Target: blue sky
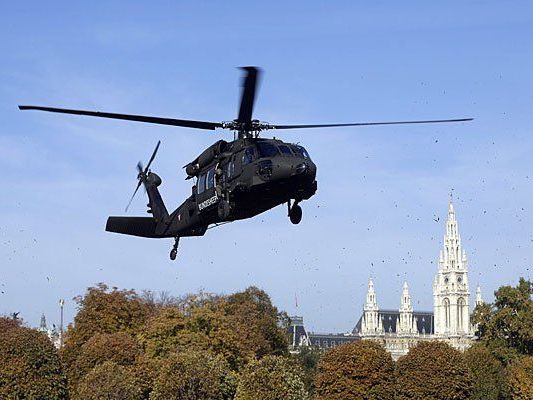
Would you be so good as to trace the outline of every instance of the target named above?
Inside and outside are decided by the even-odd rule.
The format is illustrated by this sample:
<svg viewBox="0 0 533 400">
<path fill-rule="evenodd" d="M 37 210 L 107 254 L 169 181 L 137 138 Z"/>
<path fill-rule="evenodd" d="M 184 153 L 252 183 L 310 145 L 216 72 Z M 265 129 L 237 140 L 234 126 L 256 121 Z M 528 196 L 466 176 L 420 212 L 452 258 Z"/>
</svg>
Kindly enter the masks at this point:
<svg viewBox="0 0 533 400">
<path fill-rule="evenodd" d="M 177 295 L 198 290 L 228 293 L 254 284 L 268 291 L 277 306 L 293 314 L 295 294 L 308 327 L 316 331 L 350 331 L 360 314 L 369 276 L 374 276 L 380 307 L 398 308 L 403 279 L 408 279 L 416 309 L 432 309 L 431 285 L 442 240 L 449 193 L 453 188 L 463 243 L 469 258 L 471 289 L 479 282 L 488 300 L 496 288 L 530 274 L 533 245 L 531 131 L 533 9 L 529 1 L 370 2 L 134 2 L 43 2 L 5 3 L 0 14 L 0 167 L 3 172 L 0 212 L 0 313 L 18 312 L 34 326 L 43 312 L 56 323 L 58 298 L 65 298 L 67 320 L 76 312 L 71 298 L 100 281 L 123 288 L 168 290 Z M 182 167 L 218 138 L 231 138 L 230 134 L 16 110 L 17 104 L 35 104 L 217 121 L 230 120 L 236 117 L 241 65 L 260 65 L 265 71 L 255 111 L 256 118 L 274 123 L 314 123 L 461 117 L 475 117 L 469 124 L 332 129 L 284 132 L 281 138 L 304 144 L 318 166 L 319 191 L 310 201 L 303 203 L 304 219 L 298 227 L 290 224 L 283 206 L 250 220 L 210 230 L 204 238 L 182 240 L 178 262 L 167 260 L 172 241 L 124 237 L 103 232 L 107 215 L 121 215 L 134 187 L 136 161 L 146 160 L 158 139 L 163 143 L 153 167 L 163 178 L 162 195 L 171 209 L 191 192 Z M 130 209 L 130 215 L 144 215 L 145 200 L 141 192 Z"/>
</svg>

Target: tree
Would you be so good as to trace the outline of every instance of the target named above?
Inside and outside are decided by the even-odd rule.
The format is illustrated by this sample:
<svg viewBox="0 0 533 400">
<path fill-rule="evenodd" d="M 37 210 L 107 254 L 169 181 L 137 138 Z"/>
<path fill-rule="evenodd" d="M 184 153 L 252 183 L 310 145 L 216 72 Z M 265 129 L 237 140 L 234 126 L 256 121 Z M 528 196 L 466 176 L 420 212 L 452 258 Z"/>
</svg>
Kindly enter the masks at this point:
<svg viewBox="0 0 533 400">
<path fill-rule="evenodd" d="M 266 356 L 260 360 L 250 362 L 244 369 L 240 375 L 235 397 L 235 400 L 256 400 L 260 399 L 269 400 L 306 400 L 308 396 L 303 379 L 303 373 L 298 366 L 287 357 L 277 356 Z"/>
<path fill-rule="evenodd" d="M 299 352 L 294 355 L 295 360 L 301 368 L 303 372 L 303 380 L 307 391 L 311 396 L 315 393 L 315 388 L 314 384 L 318 370 L 318 365 L 322 351 L 316 348 L 307 346 L 302 346 Z"/>
<path fill-rule="evenodd" d="M 233 370 L 238 370 L 250 360 L 269 355 L 288 355 L 288 344 L 284 328 L 280 324 L 281 313 L 273 305 L 268 295 L 263 291 L 255 287 L 250 287 L 243 291 L 227 296 L 213 297 L 207 300 L 203 297 L 197 305 L 190 306 L 187 313 L 187 329 L 195 333 L 202 333 L 208 338 L 209 348 L 217 354 L 223 354 Z"/>
<path fill-rule="evenodd" d="M 159 374 L 155 380 L 153 390 L 150 395 L 150 400 L 197 400 L 201 399 L 210 400 L 222 400 L 231 398 L 234 391 L 232 383 L 233 379 L 228 366 L 223 358 L 206 351 L 188 350 L 171 355 L 167 358 L 159 361 Z"/>
<path fill-rule="evenodd" d="M 399 400 L 415 399 L 436 400 L 457 400 L 468 399 L 472 393 L 472 378 L 469 370 L 461 353 L 443 342 L 421 342 L 411 349 L 408 354 L 399 359 L 396 366 L 397 396 Z"/>
<path fill-rule="evenodd" d="M 509 381 L 509 389 L 513 400 L 529 400 L 533 399 L 533 356 L 528 356 L 520 359 L 509 366 L 508 383 Z"/>
<path fill-rule="evenodd" d="M 243 340 L 248 348 L 252 349 L 256 357 L 261 357 L 267 355 L 284 355 L 288 354 L 288 344 L 286 336 L 287 327 L 280 324 L 283 319 L 283 316 L 272 303 L 270 298 L 266 292 L 255 287 L 249 287 L 245 291 L 236 293 L 229 296 L 225 305 L 226 314 L 230 321 L 230 325 L 235 327 L 237 331 L 241 333 L 241 340 Z"/>
<path fill-rule="evenodd" d="M 142 350 L 136 339 L 127 333 L 119 332 L 110 334 L 97 334 L 93 336 L 82 346 L 78 355 L 72 367 L 68 370 L 69 384 L 73 387 L 82 377 L 95 367 L 107 361 L 111 361 L 120 366 L 130 366 L 134 364 L 137 357 L 141 355 Z"/>
<path fill-rule="evenodd" d="M 128 368 L 117 364 L 111 361 L 107 361 L 96 366 L 84 376 L 77 387 L 72 400 L 99 400 L 103 399 L 110 400 L 142 400 L 142 391 L 133 372 Z"/>
<path fill-rule="evenodd" d="M 188 296 L 179 308 L 174 306 L 161 308 L 158 314 L 152 317 L 146 324 L 146 329 L 139 333 L 139 338 L 149 357 L 165 357 L 170 353 L 184 349 L 209 350 L 224 357 L 233 370 L 239 370 L 250 360 L 272 354 L 288 354 L 288 346 L 283 329 L 278 323 L 279 314 L 264 291 L 252 287 L 230 296 Z"/>
<path fill-rule="evenodd" d="M 165 357 L 172 353 L 184 348 L 195 349 L 202 349 L 206 350 L 210 347 L 209 338 L 201 329 L 194 329 L 191 325 L 190 317 L 186 318 L 180 310 L 176 307 L 166 307 L 161 309 L 159 313 L 151 318 L 147 323 L 145 328 L 139 334 L 139 339 L 143 346 L 145 353 L 148 357 L 155 358 Z"/>
<path fill-rule="evenodd" d="M 464 357 L 473 379 L 473 391 L 470 400 L 499 400 L 503 395 L 506 383 L 505 376 L 505 371 L 503 365 L 483 343 L 476 343 L 464 353 Z"/>
<path fill-rule="evenodd" d="M 68 399 L 67 382 L 62 370 L 59 358 L 56 350 L 46 335 L 33 329 L 22 326 L 20 321 L 0 317 L 0 399 Z"/>
<path fill-rule="evenodd" d="M 508 286 L 503 286 L 495 292 L 495 301 L 493 306 L 476 307 L 473 321 L 478 324 L 478 332 L 481 340 L 486 342 L 494 348 L 508 348 L 512 351 L 502 350 L 503 361 L 507 363 L 515 359 L 517 354 L 529 355 L 533 354 L 533 282 L 520 278 L 519 283 L 516 287 Z"/>
<path fill-rule="evenodd" d="M 316 397 L 320 400 L 387 400 L 394 397 L 393 385 L 394 381 L 394 365 L 391 355 L 385 351 L 379 343 L 364 340 L 342 345 L 328 351 L 322 355 L 318 367 L 318 372 L 315 383 Z"/>
<path fill-rule="evenodd" d="M 62 358 L 67 365 L 71 367 L 78 355 L 82 346 L 93 336 L 97 334 L 109 334 L 119 332 L 135 334 L 143 327 L 150 314 L 152 308 L 141 300 L 133 290 L 119 290 L 115 288 L 110 289 L 104 284 L 99 284 L 95 287 L 89 287 L 85 295 L 75 298 L 78 304 L 78 311 L 74 319 L 74 324 L 67 330 L 64 347 L 62 351 Z"/>
</svg>

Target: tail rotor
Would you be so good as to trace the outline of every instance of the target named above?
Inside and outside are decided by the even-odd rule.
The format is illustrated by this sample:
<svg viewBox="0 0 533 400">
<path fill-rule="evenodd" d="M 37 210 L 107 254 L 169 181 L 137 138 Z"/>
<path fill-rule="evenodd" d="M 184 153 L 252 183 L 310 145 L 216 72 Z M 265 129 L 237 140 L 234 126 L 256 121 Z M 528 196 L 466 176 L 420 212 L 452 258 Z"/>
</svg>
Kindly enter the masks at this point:
<svg viewBox="0 0 533 400">
<path fill-rule="evenodd" d="M 127 212 L 137 192 L 141 185 L 145 182 L 147 177 L 149 173 L 149 169 L 151 165 L 154 160 L 160 146 L 161 141 L 159 140 L 149 160 L 147 165 L 143 169 L 143 165 L 140 160 L 137 165 L 138 175 L 137 180 L 138 178 L 138 183 L 125 209 L 126 213 Z"/>
</svg>

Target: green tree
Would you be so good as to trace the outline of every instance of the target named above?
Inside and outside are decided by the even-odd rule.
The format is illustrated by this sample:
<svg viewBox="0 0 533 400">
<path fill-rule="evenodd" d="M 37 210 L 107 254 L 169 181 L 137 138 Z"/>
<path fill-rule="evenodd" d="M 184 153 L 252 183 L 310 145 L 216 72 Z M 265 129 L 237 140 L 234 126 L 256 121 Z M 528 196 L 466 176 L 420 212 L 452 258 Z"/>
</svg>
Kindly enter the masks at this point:
<svg viewBox="0 0 533 400">
<path fill-rule="evenodd" d="M 150 400 L 198 400 L 202 399 L 209 400 L 218 400 L 231 399 L 234 392 L 232 375 L 227 364 L 223 358 L 204 351 L 189 350 L 171 355 L 167 358 L 159 361 L 159 373 L 153 385 L 153 390 L 150 395 Z"/>
<path fill-rule="evenodd" d="M 256 400 L 260 399 L 269 400 L 306 400 L 308 396 L 303 379 L 303 373 L 299 367 L 290 358 L 279 356 L 267 356 L 259 360 L 250 362 L 243 370 L 240 376 L 235 397 L 235 400 Z"/>
<path fill-rule="evenodd" d="M 294 354 L 293 357 L 298 364 L 301 368 L 303 372 L 303 380 L 307 391 L 311 396 L 315 393 L 315 388 L 314 384 L 318 370 L 318 365 L 322 351 L 319 349 L 313 347 L 303 346 L 298 353 Z"/>
<path fill-rule="evenodd" d="M 529 400 L 533 399 L 533 356 L 527 356 L 511 364 L 508 369 L 508 380 L 510 393 L 513 400 Z"/>
<path fill-rule="evenodd" d="M 342 345 L 328 351 L 322 355 L 318 367 L 318 372 L 315 383 L 316 398 L 320 400 L 388 400 L 394 397 L 394 364 L 391 357 L 378 342 L 364 340 Z"/>
<path fill-rule="evenodd" d="M 496 291 L 494 304 L 476 308 L 474 315 L 474 322 L 478 324 L 478 333 L 481 340 L 487 342 L 490 347 L 501 350 L 499 352 L 504 362 L 509 362 L 516 358 L 516 354 L 533 355 L 533 283 L 520 277 L 517 287 L 503 286 Z M 510 352 L 504 348 L 511 349 Z"/>
<path fill-rule="evenodd" d="M 0 317 L 0 399 L 8 400 L 13 399 L 55 399 L 59 400 L 68 398 L 67 382 L 62 370 L 57 351 L 47 337 L 41 332 L 22 326 L 20 322 L 11 319 Z"/>
<path fill-rule="evenodd" d="M 96 366 L 85 375 L 83 377 L 72 396 L 73 400 L 142 400 L 142 390 L 140 385 L 137 381 L 135 374 L 128 368 L 111 361 L 107 361 Z"/>
<path fill-rule="evenodd" d="M 462 354 L 445 343 L 441 342 L 421 342 L 411 349 L 408 354 L 398 360 L 396 365 L 397 399 L 402 400 L 414 399 L 435 400 L 458 400 L 469 399 L 473 388 L 472 377 Z"/>
<path fill-rule="evenodd" d="M 483 343 L 476 343 L 464 353 L 464 357 L 473 379 L 473 391 L 470 400 L 498 400 L 504 396 L 506 383 L 505 374 L 505 369 L 501 363 Z"/>
</svg>

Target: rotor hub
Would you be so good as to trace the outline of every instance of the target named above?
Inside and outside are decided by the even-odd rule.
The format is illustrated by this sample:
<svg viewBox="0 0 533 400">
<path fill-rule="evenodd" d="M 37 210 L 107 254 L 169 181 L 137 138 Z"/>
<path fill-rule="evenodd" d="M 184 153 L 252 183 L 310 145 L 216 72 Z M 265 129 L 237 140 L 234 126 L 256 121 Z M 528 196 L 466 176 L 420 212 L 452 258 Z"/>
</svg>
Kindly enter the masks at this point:
<svg viewBox="0 0 533 400">
<path fill-rule="evenodd" d="M 252 120 L 249 122 L 243 122 L 236 119 L 231 121 L 222 122 L 222 128 L 227 129 L 238 132 L 240 138 L 258 137 L 260 132 L 266 130 L 275 129 L 275 126 L 263 121 L 256 120 Z"/>
</svg>

